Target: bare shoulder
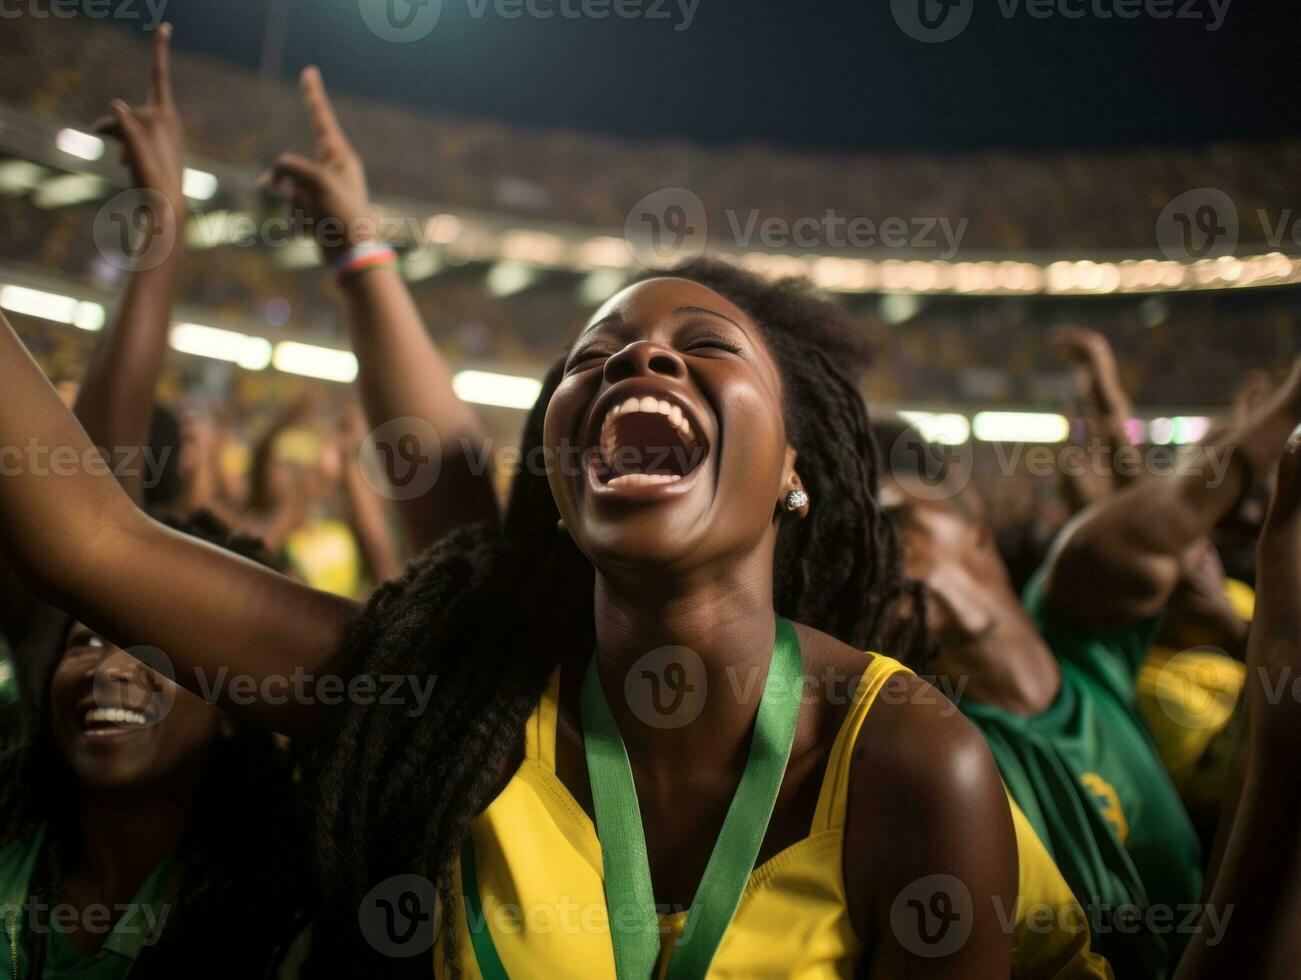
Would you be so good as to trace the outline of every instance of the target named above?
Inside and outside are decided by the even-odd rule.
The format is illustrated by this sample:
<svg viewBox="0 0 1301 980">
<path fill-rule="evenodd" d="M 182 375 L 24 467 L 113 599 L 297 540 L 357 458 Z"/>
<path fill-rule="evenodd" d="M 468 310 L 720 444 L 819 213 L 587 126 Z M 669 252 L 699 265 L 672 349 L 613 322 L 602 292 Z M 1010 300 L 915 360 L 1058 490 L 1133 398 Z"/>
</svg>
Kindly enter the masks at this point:
<svg viewBox="0 0 1301 980">
<path fill-rule="evenodd" d="M 886 679 L 863 723 L 855 747 L 851 781 L 888 779 L 891 784 L 905 787 L 918 804 L 932 799 L 943 803 L 990 780 L 998 782 L 997 770 L 990 750 L 979 732 L 941 691 L 911 673 L 897 672 Z"/>
<path fill-rule="evenodd" d="M 862 936 L 870 933 L 870 924 L 888 919 L 893 900 L 913 883 L 938 875 L 958 880 L 982 907 L 994 907 L 986 899 L 999 896 L 1012 900 L 1016 892 L 1016 844 L 1009 806 L 996 763 L 983 737 L 944 695 L 921 679 L 903 671 L 886 679 L 864 722 L 855 745 L 848 790 L 844 857 L 851 915 Z"/>
</svg>

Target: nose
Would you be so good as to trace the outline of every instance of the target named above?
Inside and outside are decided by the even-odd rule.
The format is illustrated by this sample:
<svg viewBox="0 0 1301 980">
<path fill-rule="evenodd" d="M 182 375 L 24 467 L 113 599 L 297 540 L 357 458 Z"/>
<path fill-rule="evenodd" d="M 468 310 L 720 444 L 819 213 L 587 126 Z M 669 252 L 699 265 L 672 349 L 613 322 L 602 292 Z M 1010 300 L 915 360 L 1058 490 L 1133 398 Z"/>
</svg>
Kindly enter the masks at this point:
<svg viewBox="0 0 1301 980">
<path fill-rule="evenodd" d="M 652 341 L 636 341 L 605 361 L 604 380 L 611 384 L 634 377 L 656 375 L 682 380 L 686 374 L 686 366 L 676 351 Z"/>
<path fill-rule="evenodd" d="M 109 687 L 117 685 L 127 686 L 134 683 L 143 687 L 150 686 L 148 680 L 152 676 L 149 668 L 126 652 L 116 647 L 111 647 L 94 669 L 94 684 Z"/>
</svg>

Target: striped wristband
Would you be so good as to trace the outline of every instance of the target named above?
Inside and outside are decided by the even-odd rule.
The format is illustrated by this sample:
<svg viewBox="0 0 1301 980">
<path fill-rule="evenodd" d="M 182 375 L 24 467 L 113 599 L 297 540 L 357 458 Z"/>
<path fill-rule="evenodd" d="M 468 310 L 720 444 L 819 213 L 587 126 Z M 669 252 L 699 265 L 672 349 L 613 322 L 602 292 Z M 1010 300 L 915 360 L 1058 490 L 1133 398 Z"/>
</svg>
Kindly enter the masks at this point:
<svg viewBox="0 0 1301 980">
<path fill-rule="evenodd" d="M 365 242 L 348 250 L 334 265 L 334 274 L 337 282 L 341 283 L 345 280 L 377 268 L 396 266 L 398 259 L 397 254 L 390 244 L 380 242 Z"/>
</svg>

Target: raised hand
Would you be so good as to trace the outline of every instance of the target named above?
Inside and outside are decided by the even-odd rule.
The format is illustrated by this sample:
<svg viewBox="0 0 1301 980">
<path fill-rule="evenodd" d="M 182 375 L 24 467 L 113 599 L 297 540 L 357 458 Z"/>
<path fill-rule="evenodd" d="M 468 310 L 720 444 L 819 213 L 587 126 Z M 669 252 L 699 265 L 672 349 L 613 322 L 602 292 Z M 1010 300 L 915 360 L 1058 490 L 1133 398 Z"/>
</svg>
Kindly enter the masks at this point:
<svg viewBox="0 0 1301 980">
<path fill-rule="evenodd" d="M 109 104 L 110 115 L 102 118 L 95 124 L 96 131 L 121 142 L 123 163 L 130 169 L 135 185 L 161 194 L 178 215 L 183 215 L 186 206 L 183 188 L 185 150 L 182 124 L 174 102 L 171 85 L 169 47 L 172 31 L 171 24 L 163 23 L 154 34 L 153 58 L 148 95 L 143 107 L 132 107 L 119 97 Z"/>
<path fill-rule="evenodd" d="M 1276 753 L 1279 762 L 1290 768 L 1301 739 L 1301 706 L 1292 695 L 1291 680 L 1301 674 L 1301 426 L 1296 427 L 1281 457 L 1272 502 L 1259 540 L 1257 559 L 1258 572 L 1256 612 L 1248 644 L 1249 690 L 1249 712 L 1253 722 L 1253 752 Z"/>
<path fill-rule="evenodd" d="M 1081 391 L 1090 401 L 1091 407 L 1101 415 L 1128 415 L 1129 403 L 1119 376 L 1119 372 L 1113 350 L 1105 336 L 1096 331 L 1076 326 L 1062 326 L 1053 330 L 1050 336 L 1050 343 L 1056 352 L 1075 365 Z"/>
<path fill-rule="evenodd" d="M 318 69 L 310 66 L 301 73 L 300 88 L 316 139 L 315 159 L 292 153 L 283 153 L 262 179 L 263 186 L 278 188 L 313 224 L 314 237 L 327 254 L 378 238 L 378 225 L 371 207 L 366 176 L 362 162 L 345 135 L 337 119 Z"/>
</svg>

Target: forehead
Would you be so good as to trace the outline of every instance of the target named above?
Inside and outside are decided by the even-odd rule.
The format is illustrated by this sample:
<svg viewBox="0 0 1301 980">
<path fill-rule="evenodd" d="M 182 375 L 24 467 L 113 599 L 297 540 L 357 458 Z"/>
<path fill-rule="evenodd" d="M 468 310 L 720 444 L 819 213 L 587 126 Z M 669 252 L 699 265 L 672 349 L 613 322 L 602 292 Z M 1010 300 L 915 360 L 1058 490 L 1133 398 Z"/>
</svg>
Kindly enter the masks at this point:
<svg viewBox="0 0 1301 980">
<path fill-rule="evenodd" d="M 672 277 L 661 277 L 640 282 L 624 289 L 608 300 L 597 310 L 584 328 L 583 335 L 615 320 L 636 326 L 648 326 L 679 314 L 704 311 L 720 315 L 757 340 L 759 332 L 748 315 L 724 296 L 701 284 L 687 279 Z"/>
</svg>

